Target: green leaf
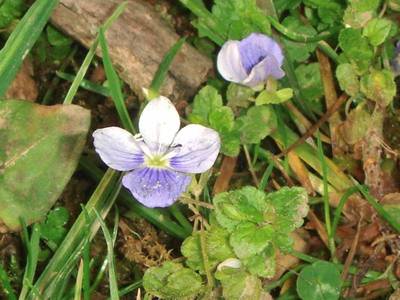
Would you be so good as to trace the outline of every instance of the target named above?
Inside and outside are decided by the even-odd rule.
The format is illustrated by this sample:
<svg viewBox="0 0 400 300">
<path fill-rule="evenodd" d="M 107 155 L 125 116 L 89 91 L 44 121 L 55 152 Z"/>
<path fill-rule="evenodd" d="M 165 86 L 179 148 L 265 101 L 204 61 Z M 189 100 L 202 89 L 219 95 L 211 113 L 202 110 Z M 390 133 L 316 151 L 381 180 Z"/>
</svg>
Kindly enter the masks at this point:
<svg viewBox="0 0 400 300">
<path fill-rule="evenodd" d="M 241 260 L 246 268 L 251 274 L 266 278 L 271 278 L 275 275 L 276 271 L 276 265 L 275 256 L 276 254 L 273 246 L 271 244 L 261 253 Z"/>
<path fill-rule="evenodd" d="M 256 0 L 234 0 L 230 1 L 220 0 L 216 0 L 212 9 L 213 29 L 209 26 L 211 22 L 205 18 L 199 18 L 199 21 L 195 25 L 199 30 L 199 36 L 209 36 L 209 30 L 217 32 L 225 38 L 223 39 L 241 39 L 254 32 L 259 32 L 267 34 L 271 34 L 270 25 L 267 19 L 261 10 L 257 6 Z M 205 27 L 208 30 L 204 30 Z"/>
<path fill-rule="evenodd" d="M 216 225 L 212 225 L 210 229 L 205 232 L 206 250 L 208 258 L 209 269 L 212 269 L 218 265 L 221 262 L 231 257 L 234 257 L 234 254 L 229 244 L 228 236 L 229 238 L 228 232 L 224 229 Z M 200 232 L 195 232 L 182 243 L 181 250 L 182 254 L 187 258 L 186 263 L 191 269 L 198 271 L 202 274 L 204 274 L 204 266 L 203 257 L 201 251 L 200 236 Z"/>
<path fill-rule="evenodd" d="M 0 29 L 4 29 L 12 23 L 12 21 L 18 18 L 22 15 L 23 10 L 25 6 L 25 1 L 23 0 L 5 0 L 1 2 L 0 11 Z"/>
<path fill-rule="evenodd" d="M 291 232 L 295 229 L 300 227 L 303 223 L 303 219 L 308 213 L 309 208 L 308 205 L 308 195 L 304 188 L 298 187 L 284 187 L 275 192 L 268 193 L 265 200 L 274 207 L 274 211 L 264 215 L 265 220 L 270 222 L 274 226 L 277 231 L 287 233 Z"/>
<path fill-rule="evenodd" d="M 277 128 L 277 121 L 275 113 L 271 106 L 264 105 L 262 106 L 253 106 L 247 111 L 246 115 L 241 117 L 237 119 L 235 124 L 236 128 L 240 131 L 241 135 L 241 144 L 254 144 L 258 143 L 266 137 Z"/>
<path fill-rule="evenodd" d="M 263 291 L 262 286 L 261 280 L 257 278 L 257 276 L 252 275 L 246 272 L 242 269 L 230 268 L 223 268 L 223 269 L 215 273 L 215 277 L 221 282 L 223 290 L 223 295 L 224 299 L 236 300 L 247 299 L 269 299 L 265 296 L 269 294 Z"/>
<path fill-rule="evenodd" d="M 67 223 L 69 219 L 69 214 L 68 210 L 64 207 L 57 207 L 49 212 L 47 216 L 46 220 L 41 226 L 41 234 L 44 239 L 48 242 L 49 247 L 53 250 L 57 247 L 65 236 L 67 232 L 66 228 L 64 227 Z"/>
<path fill-rule="evenodd" d="M 200 276 L 190 269 L 184 267 L 180 264 L 171 261 L 167 261 L 160 267 L 154 267 L 147 269 L 143 277 L 143 285 L 146 291 L 152 295 L 162 298 L 177 299 L 177 298 L 194 297 L 199 293 L 202 287 L 202 281 Z"/>
<path fill-rule="evenodd" d="M 262 221 L 262 216 L 267 207 L 267 203 L 265 201 L 265 193 L 253 187 L 244 187 L 243 189 L 218 194 L 212 199 L 215 206 L 216 219 L 221 226 L 227 229 L 231 232 L 240 222 L 245 221 L 255 222 L 256 223 Z"/>
<path fill-rule="evenodd" d="M 363 35 L 366 36 L 369 40 L 370 44 L 374 46 L 377 46 L 383 43 L 389 35 L 390 31 L 391 31 L 392 23 L 390 20 L 382 18 L 374 18 L 368 22 L 366 27 L 363 30 Z"/>
<path fill-rule="evenodd" d="M 346 58 L 353 64 L 357 67 L 357 73 L 360 74 L 364 73 L 369 67 L 371 63 L 374 53 L 371 45 L 369 45 L 367 38 L 361 35 L 361 30 L 359 29 L 346 28 L 341 31 L 339 35 L 339 45 L 343 51 Z"/>
<path fill-rule="evenodd" d="M 331 25 L 334 23 L 339 23 L 343 15 L 343 9 L 342 4 L 340 1 L 334 0 L 327 1 L 323 0 L 304 0 L 304 4 L 313 8 L 317 9 L 318 14 L 319 18 L 319 22 Z"/>
<path fill-rule="evenodd" d="M 267 246 L 271 244 L 273 236 L 274 236 L 272 227 L 268 225 L 260 227 L 253 223 L 245 222 L 241 222 L 235 229 L 231 234 L 230 239 L 230 244 L 238 258 L 245 259 L 257 255 L 261 253 L 265 250 Z"/>
<path fill-rule="evenodd" d="M 308 59 L 310 55 L 316 48 L 317 43 L 302 43 L 294 42 L 288 39 L 283 38 L 283 42 L 285 46 L 285 49 L 293 60 L 298 62 L 302 62 Z M 296 33 L 303 34 L 309 36 L 315 36 L 317 33 L 315 29 L 310 25 L 302 23 L 297 17 L 292 16 L 288 16 L 282 21 L 282 25 L 284 25 L 287 29 Z"/>
<path fill-rule="evenodd" d="M 354 109 L 349 113 L 345 121 L 341 130 L 342 135 L 347 144 L 353 145 L 360 141 L 366 135 L 367 131 L 370 126 L 371 118 L 371 114 L 367 111 L 366 105 L 360 104 Z"/>
<path fill-rule="evenodd" d="M 302 269 L 298 277 L 297 282 L 297 290 L 298 294 L 302 299 L 307 300 L 318 300 L 322 299 L 327 300 L 334 300 L 339 299 L 340 295 L 341 288 L 342 282 L 339 271 L 335 264 L 323 261 L 320 261 L 313 264 Z"/>
<path fill-rule="evenodd" d="M 24 59 L 40 35 L 52 12 L 56 5 L 58 4 L 59 0 L 36 0 L 28 11 L 20 21 L 9 37 L 6 43 L 0 52 L 0 97 L 4 96 L 4 95 L 20 68 Z"/>
<path fill-rule="evenodd" d="M 324 93 L 323 87 L 321 79 L 319 63 L 311 63 L 309 64 L 301 64 L 296 68 L 295 73 L 302 91 L 303 95 L 307 101 L 312 101 L 320 98 Z"/>
<path fill-rule="evenodd" d="M 338 66 L 336 70 L 336 76 L 339 83 L 341 89 L 345 91 L 348 95 L 353 96 L 354 96 L 359 92 L 360 88 L 360 84 L 359 79 L 356 73 L 351 64 L 347 63 L 343 63 Z"/>
<path fill-rule="evenodd" d="M 233 129 L 234 123 L 234 116 L 231 108 L 227 106 L 223 106 L 217 108 L 210 112 L 209 117 L 209 122 L 210 126 L 219 132 L 231 131 Z"/>
<path fill-rule="evenodd" d="M 372 69 L 370 73 L 366 75 L 361 78 L 361 90 L 366 96 L 366 97 L 382 106 L 388 106 L 392 102 L 394 97 L 396 94 L 396 84 L 394 80 L 394 76 L 392 72 L 388 70 L 380 70 Z"/>
<path fill-rule="evenodd" d="M 58 47 L 64 47 L 68 46 L 72 44 L 72 40 L 57 30 L 52 26 L 47 26 L 46 30 L 47 36 L 48 41 L 51 46 Z"/>
<path fill-rule="evenodd" d="M 251 97 L 253 97 L 255 93 L 255 90 L 251 88 L 241 85 L 233 83 L 230 83 L 227 88 L 226 97 L 228 101 L 228 106 L 235 108 L 236 107 L 242 107 L 247 108 L 251 102 Z"/>
<path fill-rule="evenodd" d="M 195 97 L 193 103 L 193 108 L 191 114 L 188 116 L 189 122 L 201 124 L 206 126 L 209 125 L 209 116 L 212 111 L 219 108 L 223 106 L 222 99 L 217 89 L 209 85 L 203 87 Z"/>
<path fill-rule="evenodd" d="M 257 97 L 256 100 L 256 105 L 271 104 L 279 104 L 284 102 L 287 101 L 293 97 L 293 90 L 290 88 L 286 88 L 276 91 L 269 91 L 265 90 L 260 93 Z"/>
<path fill-rule="evenodd" d="M 367 23 L 370 20 L 375 16 L 376 16 L 376 12 L 380 4 L 381 0 L 350 0 L 347 8 L 346 9 L 343 17 L 345 25 L 355 28 L 363 28 Z"/>
<path fill-rule="evenodd" d="M 221 148 L 221 152 L 225 155 L 235 157 L 233 156 L 238 156 L 240 151 L 240 133 L 239 131 L 234 129 L 234 130 L 220 132 L 221 141 L 222 143 Z"/>
<path fill-rule="evenodd" d="M 0 221 L 11 230 L 18 230 L 20 226 L 20 216 L 29 224 L 41 220 L 57 199 L 72 175 L 76 167 L 85 143 L 90 121 L 90 111 L 75 105 L 67 105 L 43 106 L 23 101 L 10 100 L 0 102 L 0 207 Z"/>
<path fill-rule="evenodd" d="M 389 0 L 388 3 L 389 8 L 393 10 L 394 11 L 399 12 L 400 10 L 400 0 Z"/>
</svg>

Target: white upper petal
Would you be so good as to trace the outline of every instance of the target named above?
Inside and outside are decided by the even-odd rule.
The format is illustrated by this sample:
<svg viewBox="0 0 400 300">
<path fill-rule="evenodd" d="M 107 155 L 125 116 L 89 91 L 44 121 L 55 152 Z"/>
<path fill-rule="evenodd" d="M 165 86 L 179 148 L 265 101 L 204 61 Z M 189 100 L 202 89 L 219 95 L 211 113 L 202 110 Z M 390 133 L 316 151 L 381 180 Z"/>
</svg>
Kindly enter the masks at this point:
<svg viewBox="0 0 400 300">
<path fill-rule="evenodd" d="M 248 76 L 242 64 L 238 44 L 239 46 L 239 41 L 227 41 L 223 46 L 218 54 L 217 59 L 217 66 L 218 70 L 222 77 L 228 81 L 239 83 L 241 82 Z"/>
<path fill-rule="evenodd" d="M 154 150 L 156 146 L 157 150 L 164 149 L 170 145 L 179 129 L 180 125 L 180 118 L 178 113 L 171 101 L 165 97 L 161 96 L 152 100 L 147 104 L 142 113 L 139 120 L 139 130 L 143 138 L 147 145 Z"/>
<path fill-rule="evenodd" d="M 133 135 L 124 129 L 117 127 L 108 127 L 95 130 L 93 134 L 95 150 L 98 153 L 105 164 L 114 169 L 121 171 L 130 171 L 142 165 L 144 161 L 144 156 L 140 146 L 140 142 L 136 141 Z"/>
<path fill-rule="evenodd" d="M 190 124 L 179 131 L 173 143 L 172 147 L 176 146 L 175 155 L 170 160 L 170 167 L 177 171 L 188 173 L 201 173 L 211 168 L 217 158 L 220 148 L 220 139 L 218 134 L 215 130 L 196 124 Z"/>
</svg>

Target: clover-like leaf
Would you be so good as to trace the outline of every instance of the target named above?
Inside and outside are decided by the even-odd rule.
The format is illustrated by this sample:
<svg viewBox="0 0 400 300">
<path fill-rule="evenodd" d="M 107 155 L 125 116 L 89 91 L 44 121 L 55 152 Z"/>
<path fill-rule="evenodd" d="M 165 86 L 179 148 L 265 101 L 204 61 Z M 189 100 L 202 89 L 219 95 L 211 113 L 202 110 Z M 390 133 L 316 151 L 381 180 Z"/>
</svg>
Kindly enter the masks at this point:
<svg viewBox="0 0 400 300">
<path fill-rule="evenodd" d="M 341 288 L 342 282 L 339 271 L 336 265 L 325 261 L 320 261 L 308 266 L 303 268 L 298 277 L 297 282 L 297 290 L 298 294 L 302 299 L 307 300 L 317 300 L 321 299 L 330 300 L 335 300 L 339 299 L 340 295 Z"/>
<path fill-rule="evenodd" d="M 73 173 L 76 167 L 85 143 L 90 121 L 90 111 L 76 105 L 66 105 L 44 106 L 25 101 L 9 100 L 0 102 L 0 222 L 10 230 L 19 230 L 21 217 L 29 224 L 41 220 L 57 200 Z"/>
</svg>

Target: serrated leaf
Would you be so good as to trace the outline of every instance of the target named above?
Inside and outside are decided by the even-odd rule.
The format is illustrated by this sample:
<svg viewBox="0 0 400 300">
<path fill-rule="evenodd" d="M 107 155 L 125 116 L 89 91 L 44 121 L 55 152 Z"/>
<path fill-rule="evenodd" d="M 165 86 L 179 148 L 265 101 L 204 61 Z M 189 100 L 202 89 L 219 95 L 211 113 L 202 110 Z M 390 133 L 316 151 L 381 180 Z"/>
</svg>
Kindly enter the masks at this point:
<svg viewBox="0 0 400 300">
<path fill-rule="evenodd" d="M 374 18 L 368 22 L 366 27 L 363 30 L 363 35 L 367 37 L 371 45 L 376 46 L 382 44 L 389 35 L 390 31 L 391 31 L 392 23 L 390 20 L 382 18 Z"/>
<path fill-rule="evenodd" d="M 250 273 L 257 276 L 266 278 L 270 278 L 274 276 L 276 272 L 276 267 L 275 252 L 274 248 L 271 244 L 261 253 L 250 257 L 246 259 L 242 259 L 243 264 Z"/>
<path fill-rule="evenodd" d="M 339 65 L 336 70 L 336 76 L 339 83 L 341 89 L 345 91 L 348 95 L 353 96 L 354 96 L 358 93 L 360 89 L 360 85 L 358 77 L 351 64 L 347 63 L 344 63 Z"/>
<path fill-rule="evenodd" d="M 266 248 L 266 247 L 272 243 L 273 236 L 274 236 L 272 227 L 268 225 L 260 227 L 253 223 L 245 222 L 241 222 L 234 230 L 231 234 L 230 239 L 230 244 L 238 258 L 242 259 L 251 257 L 259 254 L 263 252 Z"/>
<path fill-rule="evenodd" d="M 236 107 L 242 107 L 247 108 L 251 102 L 250 102 L 251 97 L 253 97 L 255 93 L 255 90 L 251 88 L 241 85 L 233 83 L 230 83 L 227 88 L 226 97 L 228 101 L 228 106 L 235 108 Z"/>
<path fill-rule="evenodd" d="M 339 45 L 342 49 L 346 58 L 353 64 L 357 67 L 357 73 L 360 74 L 364 73 L 369 67 L 374 54 L 372 47 L 369 43 L 367 39 L 361 35 L 361 29 L 345 28 L 340 32 L 339 37 Z"/>
<path fill-rule="evenodd" d="M 76 167 L 85 142 L 90 122 L 90 111 L 76 105 L 66 105 L 44 106 L 25 101 L 9 100 L 0 102 L 0 221 L 11 230 L 18 230 L 20 226 L 20 216 L 29 224 L 41 220 L 58 198 L 72 175 Z"/>
<path fill-rule="evenodd" d="M 250 216 L 240 209 L 246 206 L 245 210 L 254 213 L 254 210 L 262 213 L 266 210 L 267 204 L 265 201 L 265 193 L 253 187 L 244 187 L 243 189 L 218 194 L 212 199 L 215 206 L 216 219 L 221 226 L 231 231 L 242 221 L 253 221 L 258 220 L 258 217 L 252 214 Z M 226 208 L 230 208 L 233 210 L 228 212 Z M 253 206 L 253 210 L 249 208 Z M 237 205 L 240 203 L 240 207 Z"/>
<path fill-rule="evenodd" d="M 303 268 L 298 277 L 297 282 L 297 290 L 298 294 L 302 299 L 307 300 L 318 300 L 322 299 L 327 300 L 335 300 L 339 299 L 341 290 L 342 282 L 339 271 L 335 265 L 331 263 L 323 261 L 319 261 L 309 266 Z"/>
<path fill-rule="evenodd" d="M 366 108 L 366 105 L 359 105 L 349 113 L 341 129 L 341 132 L 344 139 L 349 145 L 353 145 L 362 139 L 363 139 L 370 125 L 371 115 Z"/>
<path fill-rule="evenodd" d="M 225 260 L 229 258 L 235 256 L 229 244 L 228 236 L 229 238 L 228 232 L 224 229 L 218 226 L 213 225 L 210 230 L 208 230 L 204 233 L 205 237 L 207 254 L 208 258 L 208 262 L 210 269 L 213 269 L 216 265 Z M 186 263 L 190 268 L 204 274 L 204 265 L 200 242 L 200 232 L 195 232 L 182 243 L 181 250 L 182 254 L 187 258 Z"/>
<path fill-rule="evenodd" d="M 394 75 L 391 71 L 387 70 L 380 70 L 372 69 L 370 73 L 366 75 L 361 78 L 361 90 L 366 96 L 366 97 L 382 106 L 388 106 L 392 102 L 394 97 L 396 94 L 396 84 L 394 80 Z"/>
<path fill-rule="evenodd" d="M 293 97 L 293 90 L 290 88 L 286 88 L 276 91 L 269 91 L 265 90 L 263 91 L 257 96 L 256 101 L 256 105 L 271 104 L 279 104 L 284 102 L 287 101 Z"/>
<path fill-rule="evenodd" d="M 240 131 L 241 135 L 241 144 L 249 144 L 258 143 L 266 137 L 277 128 L 277 121 L 276 116 L 271 106 L 264 105 L 262 106 L 252 107 L 247 111 L 246 115 L 241 117 L 236 120 L 236 128 Z"/>
<path fill-rule="evenodd" d="M 275 192 L 268 193 L 266 199 L 267 202 L 271 203 L 274 208 L 274 212 L 275 216 L 273 219 L 268 217 L 269 216 L 264 216 L 266 220 L 270 220 L 273 226 L 280 232 L 288 233 L 301 226 L 304 222 L 303 218 L 307 215 L 309 209 L 308 204 L 308 197 L 307 193 L 304 188 L 298 187 L 284 187 Z"/>
<path fill-rule="evenodd" d="M 348 6 L 345 11 L 344 16 L 344 24 L 354 28 L 363 28 L 367 23 L 370 20 L 376 15 L 376 11 L 380 4 L 380 0 L 350 0 Z"/>
<path fill-rule="evenodd" d="M 209 116 L 212 111 L 222 107 L 223 103 L 222 102 L 222 98 L 218 92 L 214 87 L 208 85 L 203 87 L 195 97 L 193 103 L 193 108 L 191 114 L 188 116 L 189 122 L 201 124 L 206 126 L 209 125 Z"/>
<path fill-rule="evenodd" d="M 47 216 L 46 220 L 41 226 L 41 234 L 44 239 L 48 242 L 49 247 L 53 250 L 58 246 L 67 233 L 67 229 L 64 227 L 67 223 L 69 219 L 69 214 L 68 210 L 64 207 L 57 207 L 49 212 Z"/>
<path fill-rule="evenodd" d="M 224 299 L 236 300 L 247 299 L 252 299 L 263 300 L 272 299 L 268 294 L 263 291 L 261 281 L 257 276 L 252 275 L 246 272 L 242 269 L 229 268 L 225 268 L 215 273 L 215 277 L 221 282 L 223 290 L 223 295 Z"/>
<path fill-rule="evenodd" d="M 167 261 L 160 267 L 154 267 L 147 269 L 143 277 L 143 285 L 146 291 L 147 292 L 155 296 L 162 298 L 177 299 L 177 298 L 192 297 L 199 293 L 202 287 L 202 281 L 200 276 L 190 269 L 184 267 L 180 264 L 171 261 Z"/>
<path fill-rule="evenodd" d="M 321 77 L 319 63 L 311 63 L 309 64 L 302 64 L 297 67 L 295 71 L 296 77 L 302 90 L 302 93 L 307 101 L 312 101 L 320 98 L 324 93 Z"/>
<path fill-rule="evenodd" d="M 5 0 L 1 2 L 0 7 L 0 28 L 3 29 L 10 25 L 13 20 L 19 18 L 22 14 L 23 10 L 25 6 L 25 2 L 22 0 Z"/>
<path fill-rule="evenodd" d="M 240 151 L 240 133 L 239 131 L 234 129 L 234 130 L 220 132 L 221 141 L 222 143 L 221 148 L 221 152 L 225 155 L 235 157 L 233 156 L 238 156 Z"/>
<path fill-rule="evenodd" d="M 213 128 L 219 132 L 230 131 L 233 129 L 234 123 L 234 116 L 231 108 L 227 106 L 223 106 L 215 109 L 210 112 L 209 117 L 209 122 L 212 128 Z"/>
<path fill-rule="evenodd" d="M 310 55 L 316 48 L 317 43 L 304 43 L 294 42 L 288 39 L 283 38 L 283 42 L 286 50 L 291 58 L 292 59 L 298 62 L 302 62 L 308 59 Z M 306 35 L 313 36 L 317 34 L 316 30 L 310 25 L 302 23 L 297 17 L 292 16 L 288 16 L 281 22 L 288 30 L 293 31 L 297 33 Z"/>
<path fill-rule="evenodd" d="M 269 22 L 261 10 L 257 6 L 256 0 L 233 0 L 229 1 L 221 0 L 216 0 L 212 9 L 212 14 L 218 22 L 219 26 L 217 30 L 219 33 L 224 35 L 226 39 L 241 39 L 254 32 L 259 32 L 267 34 L 271 33 Z"/>
</svg>

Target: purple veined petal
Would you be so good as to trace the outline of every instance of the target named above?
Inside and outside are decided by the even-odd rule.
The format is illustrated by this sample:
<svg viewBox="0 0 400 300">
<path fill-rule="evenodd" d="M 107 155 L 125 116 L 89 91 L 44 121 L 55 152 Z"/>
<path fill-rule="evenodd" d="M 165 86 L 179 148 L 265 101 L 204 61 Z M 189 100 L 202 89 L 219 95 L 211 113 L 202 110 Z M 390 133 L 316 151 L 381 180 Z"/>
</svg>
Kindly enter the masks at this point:
<svg viewBox="0 0 400 300">
<path fill-rule="evenodd" d="M 267 57 L 270 56 L 274 57 L 279 67 L 282 65 L 284 57 L 281 49 L 278 43 L 271 38 L 263 34 L 257 33 L 253 33 L 244 39 L 240 41 L 238 46 L 240 55 L 240 59 L 243 66 L 248 74 L 250 74 L 253 68 L 257 65 Z"/>
<path fill-rule="evenodd" d="M 121 171 L 129 171 L 139 167 L 144 163 L 144 155 L 140 147 L 140 142 L 136 141 L 133 135 L 124 129 L 117 127 L 108 127 L 95 130 L 93 134 L 95 150 L 100 156 L 104 163 L 111 168 Z"/>
<path fill-rule="evenodd" d="M 239 41 L 227 41 L 223 46 L 219 52 L 217 58 L 217 68 L 222 77 L 226 80 L 232 82 L 239 83 L 245 79 L 248 75 L 242 65 L 240 56 L 239 47 Z"/>
<path fill-rule="evenodd" d="M 170 100 L 165 97 L 161 96 L 152 100 L 147 104 L 142 113 L 139 120 L 139 130 L 146 144 L 154 151 L 159 153 L 164 151 L 172 142 L 180 126 L 180 118 L 176 109 Z"/>
<path fill-rule="evenodd" d="M 188 173 L 201 173 L 211 168 L 217 158 L 220 148 L 220 139 L 218 134 L 215 130 L 196 124 L 190 124 L 179 131 L 174 141 L 174 145 L 178 146 L 174 156 L 170 158 L 170 167 L 177 171 Z"/>
<path fill-rule="evenodd" d="M 276 79 L 282 78 L 285 74 L 276 61 L 274 57 L 268 56 L 262 61 L 253 68 L 250 74 L 242 83 L 247 86 L 253 87 L 258 85 L 266 81 L 269 76 L 273 77 Z"/>
<path fill-rule="evenodd" d="M 141 168 L 130 172 L 123 177 L 122 183 L 132 194 L 138 201 L 147 207 L 166 207 L 172 205 L 187 188 L 191 181 L 191 177 L 189 175 L 167 169 L 147 168 Z"/>
</svg>

